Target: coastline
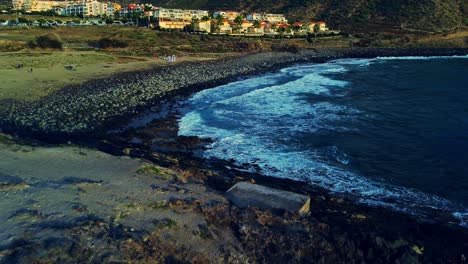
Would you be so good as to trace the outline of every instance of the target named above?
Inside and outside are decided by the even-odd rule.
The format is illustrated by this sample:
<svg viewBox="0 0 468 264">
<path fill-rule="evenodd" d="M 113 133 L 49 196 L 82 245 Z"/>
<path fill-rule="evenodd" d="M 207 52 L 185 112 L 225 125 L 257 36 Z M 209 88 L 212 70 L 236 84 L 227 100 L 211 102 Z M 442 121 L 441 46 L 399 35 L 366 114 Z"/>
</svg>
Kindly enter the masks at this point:
<svg viewBox="0 0 468 264">
<path fill-rule="evenodd" d="M 221 85 L 243 77 L 275 71 L 294 64 L 305 63 L 321 63 L 336 59 L 349 58 L 364 58 L 410 56 L 443 56 L 464 55 L 468 54 L 468 49 L 364 49 L 326 50 L 297 50 L 293 52 L 274 52 L 247 54 L 239 57 L 207 62 L 184 63 L 172 66 L 160 67 L 150 70 L 139 71 L 117 74 L 109 78 L 97 79 L 78 85 L 72 85 L 34 102 L 6 101 L 0 102 L 0 129 L 6 132 L 56 142 L 64 142 L 63 138 L 69 139 L 84 136 L 90 136 L 103 135 L 109 128 L 121 124 L 152 106 L 157 104 L 165 99 L 180 95 L 186 95 L 205 89 Z"/>
<path fill-rule="evenodd" d="M 18 106 L 15 102 L 8 102 L 11 113 L 4 115 L 5 106 L 0 106 L 0 127 L 3 131 L 52 142 L 65 142 L 69 140 L 91 145 L 112 154 L 146 159 L 165 166 L 174 166 L 198 172 L 215 171 L 215 175 L 197 180 L 220 194 L 238 181 L 254 181 L 260 184 L 310 195 L 313 199 L 311 215 L 304 219 L 294 219 L 306 225 L 298 230 L 289 230 L 288 221 L 292 221 L 290 216 L 273 216 L 265 223 L 245 231 L 242 227 L 246 220 L 245 210 L 233 209 L 216 216 L 224 219 L 229 217 L 232 225 L 244 240 L 245 244 L 258 260 L 273 260 L 279 253 L 266 246 L 286 247 L 288 243 L 300 248 L 314 241 L 314 236 L 325 236 L 327 241 L 341 246 L 333 256 L 324 260 L 350 260 L 361 255 L 361 259 L 396 261 L 403 263 L 432 260 L 437 263 L 458 262 L 460 254 L 466 253 L 467 247 L 465 240 L 468 231 L 455 225 L 449 225 L 427 219 L 419 221 L 409 216 L 383 208 L 375 208 L 357 204 L 350 197 L 332 195 L 325 191 L 296 181 L 266 177 L 259 174 L 241 173 L 241 168 L 235 169 L 232 162 L 215 160 L 206 161 L 191 154 L 196 151 L 203 151 L 204 142 L 196 138 L 177 137 L 177 115 L 170 115 L 141 129 L 134 129 L 113 135 L 105 135 L 108 129 L 127 123 L 131 118 L 143 113 L 150 107 L 164 101 L 169 105 L 177 104 L 178 97 L 185 97 L 197 91 L 226 83 L 244 77 L 268 72 L 299 63 L 314 62 L 318 63 L 341 58 L 372 58 L 382 56 L 407 56 L 466 55 L 468 50 L 388 50 L 384 51 L 366 50 L 309 52 L 305 53 L 275 53 L 247 55 L 243 57 L 207 63 L 191 63 L 143 72 L 123 74 L 107 79 L 93 81 L 82 85 L 84 89 L 81 93 L 75 89 L 66 89 L 48 98 L 54 102 L 48 105 L 47 98 L 36 103 Z M 113 104 L 122 106 L 120 101 L 110 100 L 109 105 L 100 106 L 108 97 L 98 98 L 110 90 L 106 85 L 118 84 L 117 92 L 127 92 L 122 86 L 129 85 L 140 88 L 120 99 L 125 102 L 130 96 L 144 97 L 141 102 L 130 101 L 128 106 L 113 113 L 105 114 L 110 109 L 116 109 Z M 193 83 L 189 80 L 184 81 L 185 85 L 178 86 L 176 81 L 183 73 L 202 65 L 200 71 L 209 76 L 215 70 L 238 66 L 247 61 L 253 64 L 237 71 L 213 78 L 196 77 Z M 87 99 L 95 104 L 93 108 L 103 114 L 94 116 L 92 110 L 89 116 L 80 116 L 66 107 L 54 113 L 55 108 L 65 101 L 71 103 L 75 96 L 88 95 Z M 143 142 L 130 142 L 136 135 L 155 135 L 157 142 L 166 142 L 158 151 Z M 147 87 L 165 80 L 151 78 L 161 73 L 170 75 L 168 90 L 152 90 Z M 375 249 L 373 253 L 360 251 L 364 244 Z M 90 121 L 79 126 L 73 126 L 81 117 Z M 281 232 L 274 231 L 280 221 L 284 226 Z M 420 255 L 414 247 L 425 248 L 424 254 Z M 321 261 L 321 257 L 317 255 L 308 261 Z M 276 260 L 286 259 L 288 252 Z M 145 97 L 139 91 L 149 92 Z M 138 80 L 141 75 L 148 80 Z M 36 112 L 33 107 L 41 107 Z M 291 231 L 290 235 L 281 233 Z M 317 250 L 327 251 L 325 247 Z M 91 91 L 98 86 L 98 91 Z"/>
</svg>

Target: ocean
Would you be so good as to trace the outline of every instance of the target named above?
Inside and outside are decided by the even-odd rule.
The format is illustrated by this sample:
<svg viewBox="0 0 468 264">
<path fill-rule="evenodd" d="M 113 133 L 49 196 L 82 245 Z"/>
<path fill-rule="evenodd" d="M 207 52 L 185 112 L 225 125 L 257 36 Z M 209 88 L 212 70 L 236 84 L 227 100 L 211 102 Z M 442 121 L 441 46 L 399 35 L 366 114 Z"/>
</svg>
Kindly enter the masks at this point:
<svg viewBox="0 0 468 264">
<path fill-rule="evenodd" d="M 382 206 L 415 215 L 430 215 L 435 211 L 451 214 L 460 220 L 462 225 L 468 226 L 468 56 L 456 57 L 415 57 L 335 60 L 324 64 L 309 64 L 293 66 L 273 73 L 252 77 L 196 93 L 185 102 L 179 124 L 179 135 L 209 138 L 215 140 L 203 154 L 206 158 L 233 159 L 240 164 L 252 164 L 251 171 L 257 170 L 266 176 L 294 179 L 325 188 L 331 192 L 351 195 L 360 202 L 374 206 Z"/>
</svg>

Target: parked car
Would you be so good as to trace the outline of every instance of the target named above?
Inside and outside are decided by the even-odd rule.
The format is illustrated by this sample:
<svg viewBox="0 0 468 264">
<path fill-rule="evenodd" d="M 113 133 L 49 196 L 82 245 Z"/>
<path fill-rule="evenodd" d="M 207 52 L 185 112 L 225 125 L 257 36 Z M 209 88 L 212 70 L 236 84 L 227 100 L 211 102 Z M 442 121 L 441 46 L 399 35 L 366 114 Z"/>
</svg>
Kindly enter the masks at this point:
<svg viewBox="0 0 468 264">
<path fill-rule="evenodd" d="M 54 22 L 49 25 L 53 26 L 57 26 L 56 27 L 60 26 L 64 26 L 65 24 L 55 21 L 56 22 Z"/>
<path fill-rule="evenodd" d="M 123 25 L 125 24 L 121 21 L 114 21 L 112 25 Z"/>
<path fill-rule="evenodd" d="M 126 21 L 125 25 L 130 26 L 136 25 L 135 24 L 135 23 L 131 21 L 127 22 Z"/>
</svg>

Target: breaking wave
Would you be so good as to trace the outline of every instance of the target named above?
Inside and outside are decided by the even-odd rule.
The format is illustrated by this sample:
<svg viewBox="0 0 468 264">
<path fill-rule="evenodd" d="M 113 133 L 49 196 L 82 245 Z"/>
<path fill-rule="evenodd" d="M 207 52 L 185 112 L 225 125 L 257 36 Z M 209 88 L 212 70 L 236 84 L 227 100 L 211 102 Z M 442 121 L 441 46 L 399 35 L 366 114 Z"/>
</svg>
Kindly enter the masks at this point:
<svg viewBox="0 0 468 264">
<path fill-rule="evenodd" d="M 361 133 L 355 126 L 345 125 L 358 122 L 370 114 L 350 106 L 338 103 L 332 99 L 345 95 L 350 83 L 332 77 L 349 71 L 349 66 L 364 67 L 393 58 L 378 58 L 376 59 L 350 59 L 338 60 L 323 64 L 310 64 L 287 68 L 273 74 L 267 74 L 202 91 L 192 96 L 186 103 L 179 125 L 179 134 L 185 136 L 197 136 L 203 138 L 210 138 L 215 140 L 204 154 L 206 158 L 214 158 L 226 160 L 234 159 L 238 164 L 251 164 L 250 170 L 255 171 L 260 168 L 262 174 L 274 177 L 294 179 L 323 187 L 335 193 L 345 193 L 353 195 L 366 204 L 389 207 L 412 214 L 422 214 L 429 208 L 451 212 L 466 224 L 468 217 L 464 207 L 443 198 L 414 189 L 393 185 L 377 177 L 371 178 L 362 176 L 349 165 L 351 157 L 337 146 L 315 144 L 319 147 L 310 148 L 305 142 L 311 135 L 339 133 Z"/>
</svg>

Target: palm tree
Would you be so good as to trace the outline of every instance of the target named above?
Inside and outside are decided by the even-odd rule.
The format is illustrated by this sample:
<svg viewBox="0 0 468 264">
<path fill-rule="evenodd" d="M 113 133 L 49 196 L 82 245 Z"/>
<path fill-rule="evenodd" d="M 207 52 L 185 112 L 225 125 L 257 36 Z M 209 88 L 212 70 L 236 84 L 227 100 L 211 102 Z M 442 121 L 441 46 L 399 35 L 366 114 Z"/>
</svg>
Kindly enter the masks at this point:
<svg viewBox="0 0 468 264">
<path fill-rule="evenodd" d="M 235 25 L 234 30 L 241 32 L 240 31 L 242 27 L 242 24 L 244 20 L 244 19 L 242 15 L 238 15 L 234 20 L 235 24 L 236 22 L 236 27 Z"/>
<path fill-rule="evenodd" d="M 256 28 L 260 28 L 261 26 L 261 25 L 260 21 L 256 20 L 253 22 L 253 26 Z"/>
<path fill-rule="evenodd" d="M 244 20 L 243 16 L 242 15 L 238 15 L 234 20 L 235 23 L 239 25 L 241 25 Z"/>
<path fill-rule="evenodd" d="M 222 15 L 218 15 L 216 18 L 216 22 L 215 31 L 219 32 L 220 31 L 220 27 L 223 23 L 224 17 Z"/>
<path fill-rule="evenodd" d="M 315 36 L 315 40 L 317 37 L 317 35 L 320 31 L 320 25 L 319 24 L 315 24 L 314 27 L 314 31 L 313 29 Z"/>
<path fill-rule="evenodd" d="M 145 14 L 147 12 L 149 12 L 152 11 L 153 7 L 149 5 L 144 5 L 144 10 Z M 150 17 L 149 13 L 148 13 L 147 20 L 148 28 L 150 28 Z"/>
</svg>

